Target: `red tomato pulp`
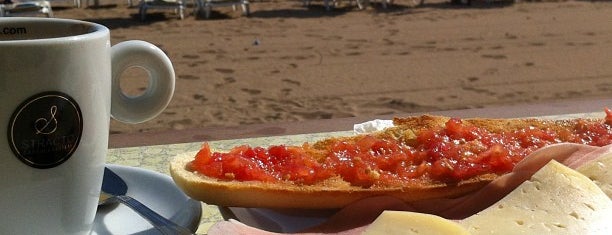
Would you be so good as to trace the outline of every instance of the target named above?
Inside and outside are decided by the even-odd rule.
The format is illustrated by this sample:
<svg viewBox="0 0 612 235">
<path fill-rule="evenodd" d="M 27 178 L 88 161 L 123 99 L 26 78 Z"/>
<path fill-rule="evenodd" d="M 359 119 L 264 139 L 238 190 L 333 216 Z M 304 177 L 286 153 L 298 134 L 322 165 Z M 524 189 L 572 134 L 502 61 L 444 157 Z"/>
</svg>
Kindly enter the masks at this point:
<svg viewBox="0 0 612 235">
<path fill-rule="evenodd" d="M 299 184 L 312 185 L 330 178 L 337 176 L 355 186 L 367 187 L 405 185 L 413 182 L 427 180 L 438 182 L 454 182 L 489 173 L 502 174 L 511 171 L 516 164 L 532 152 L 547 145 L 563 142 L 569 142 L 599 146 L 612 143 L 612 111 L 606 109 L 606 120 L 600 123 L 579 121 L 573 131 L 555 131 L 531 127 L 509 132 L 493 133 L 481 128 L 463 124 L 462 120 L 455 118 L 450 119 L 443 127 L 419 131 L 414 141 L 409 144 L 393 139 L 385 139 L 371 135 L 365 135 L 347 140 L 338 139 L 331 142 L 326 150 L 316 150 L 307 144 L 300 146 L 290 146 L 278 145 L 265 148 L 261 147 L 239 146 L 226 153 L 212 152 L 206 143 L 191 164 L 191 169 L 207 176 L 225 180 L 274 182 L 281 181 L 289 181 Z"/>
</svg>

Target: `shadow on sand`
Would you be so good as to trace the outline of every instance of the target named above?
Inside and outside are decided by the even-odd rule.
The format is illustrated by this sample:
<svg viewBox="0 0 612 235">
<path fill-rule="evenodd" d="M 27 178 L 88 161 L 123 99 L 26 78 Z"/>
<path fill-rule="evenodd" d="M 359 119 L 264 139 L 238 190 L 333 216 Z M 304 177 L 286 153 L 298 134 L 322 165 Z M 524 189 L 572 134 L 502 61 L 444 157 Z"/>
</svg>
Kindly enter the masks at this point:
<svg viewBox="0 0 612 235">
<path fill-rule="evenodd" d="M 488 1 L 484 0 L 472 0 L 470 4 L 460 3 L 456 3 L 449 1 L 428 3 L 426 0 L 422 5 L 417 5 L 409 1 L 411 3 L 395 3 L 384 8 L 380 2 L 376 1 L 372 1 L 366 9 L 360 10 L 354 2 L 343 2 L 338 6 L 330 10 L 326 10 L 321 1 L 316 1 L 312 4 L 308 6 L 304 6 L 287 9 L 271 9 L 273 10 L 259 9 L 252 11 L 247 18 L 316 18 L 335 17 L 351 13 L 357 11 L 366 11 L 372 14 L 413 14 L 421 12 L 427 9 L 440 9 L 447 10 L 471 8 L 476 9 L 486 9 L 508 7 L 513 5 L 515 1 L 509 0 Z M 137 6 L 132 6 L 133 13 L 125 17 L 103 18 L 85 18 L 80 20 L 88 21 L 98 23 L 104 25 L 110 29 L 127 28 L 137 26 L 144 26 L 163 21 L 172 20 L 176 20 L 176 15 L 165 12 L 152 12 L 148 13 L 145 21 L 141 21 L 138 12 Z M 198 20 L 205 21 L 226 20 L 235 18 L 237 13 L 226 13 L 213 10 L 209 20 L 201 15 L 193 15 L 193 5 L 188 5 L 185 11 L 187 17 L 194 17 Z M 91 6 L 84 7 L 89 10 L 111 10 L 118 7 L 127 7 L 114 4 Z M 71 9 L 72 7 L 59 6 L 54 8 L 54 11 L 61 11 Z M 258 4 L 259 2 L 251 2 L 251 4 Z M 240 7 L 236 10 L 240 12 Z"/>
</svg>

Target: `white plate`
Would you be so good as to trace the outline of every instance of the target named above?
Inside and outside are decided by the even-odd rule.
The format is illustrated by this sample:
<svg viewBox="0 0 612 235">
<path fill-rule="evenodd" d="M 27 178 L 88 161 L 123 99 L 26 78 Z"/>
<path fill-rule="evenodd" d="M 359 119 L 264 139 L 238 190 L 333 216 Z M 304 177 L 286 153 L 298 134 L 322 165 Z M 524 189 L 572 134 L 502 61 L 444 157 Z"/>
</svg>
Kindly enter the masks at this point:
<svg viewBox="0 0 612 235">
<path fill-rule="evenodd" d="M 141 202 L 161 215 L 180 225 L 196 231 L 200 222 L 201 212 L 201 203 L 191 199 L 184 194 L 175 184 L 169 176 L 159 173 L 139 168 L 116 165 L 108 165 L 106 166 L 123 178 L 128 186 L 128 190 L 127 194 Z M 150 223 L 126 206 L 120 204 L 116 206 L 110 205 L 98 208 L 92 233 L 97 235 L 110 234 L 161 234 L 151 226 Z"/>
<path fill-rule="evenodd" d="M 285 233 L 295 233 L 320 224 L 328 220 L 330 216 L 337 212 L 336 210 L 303 210 L 295 209 L 279 210 L 260 208 L 247 208 L 231 207 L 229 208 L 221 208 L 221 210 L 229 210 L 231 214 L 227 215 L 225 219 L 233 218 L 247 225 L 257 228 L 272 232 Z"/>
</svg>

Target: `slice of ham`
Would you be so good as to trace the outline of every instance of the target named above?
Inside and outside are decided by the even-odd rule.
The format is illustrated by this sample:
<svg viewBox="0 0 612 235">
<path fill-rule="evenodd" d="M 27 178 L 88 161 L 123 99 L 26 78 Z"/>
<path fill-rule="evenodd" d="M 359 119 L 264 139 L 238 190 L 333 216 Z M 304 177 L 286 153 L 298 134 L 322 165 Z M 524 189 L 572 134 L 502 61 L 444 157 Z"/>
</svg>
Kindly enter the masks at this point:
<svg viewBox="0 0 612 235">
<path fill-rule="evenodd" d="M 528 179 L 537 171 L 553 159 L 573 169 L 577 168 L 599 157 L 612 152 L 612 145 L 598 147 L 576 144 L 563 143 L 545 147 L 533 153 L 517 164 L 513 171 L 500 177 L 481 189 L 471 194 L 456 199 L 441 199 L 421 201 L 412 203 L 406 203 L 389 196 L 384 196 L 369 198 L 356 202 L 339 211 L 323 223 L 299 234 L 327 234 L 331 233 L 346 234 L 361 234 L 369 224 L 373 221 L 385 210 L 392 210 L 411 211 L 438 215 L 450 219 L 462 219 L 470 216 L 490 206 L 502 198 Z M 262 230 L 254 227 L 249 226 L 235 220 L 230 220 L 217 223 L 208 230 L 208 235 L 225 234 L 258 234 L 267 235 L 280 234 Z"/>
</svg>

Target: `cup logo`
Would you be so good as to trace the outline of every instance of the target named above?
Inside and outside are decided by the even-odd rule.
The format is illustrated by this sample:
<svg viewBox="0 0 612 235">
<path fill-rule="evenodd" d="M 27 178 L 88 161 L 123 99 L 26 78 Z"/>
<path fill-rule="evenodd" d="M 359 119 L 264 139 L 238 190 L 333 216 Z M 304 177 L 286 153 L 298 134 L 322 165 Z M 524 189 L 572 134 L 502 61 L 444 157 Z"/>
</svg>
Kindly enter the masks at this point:
<svg viewBox="0 0 612 235">
<path fill-rule="evenodd" d="M 44 134 L 48 135 L 49 134 L 53 134 L 57 129 L 57 120 L 55 116 L 57 110 L 57 106 L 53 105 L 50 110 L 51 114 L 50 121 L 45 118 L 40 118 L 36 120 L 35 124 L 36 134 Z"/>
<path fill-rule="evenodd" d="M 66 94 L 59 92 L 43 92 L 29 98 L 20 105 L 14 112 L 10 120 L 8 131 L 8 138 L 10 146 L 15 155 L 23 162 L 32 167 L 43 169 L 55 167 L 63 163 L 69 159 L 75 151 L 79 144 L 83 129 L 83 122 L 81 110 L 75 100 Z"/>
</svg>

